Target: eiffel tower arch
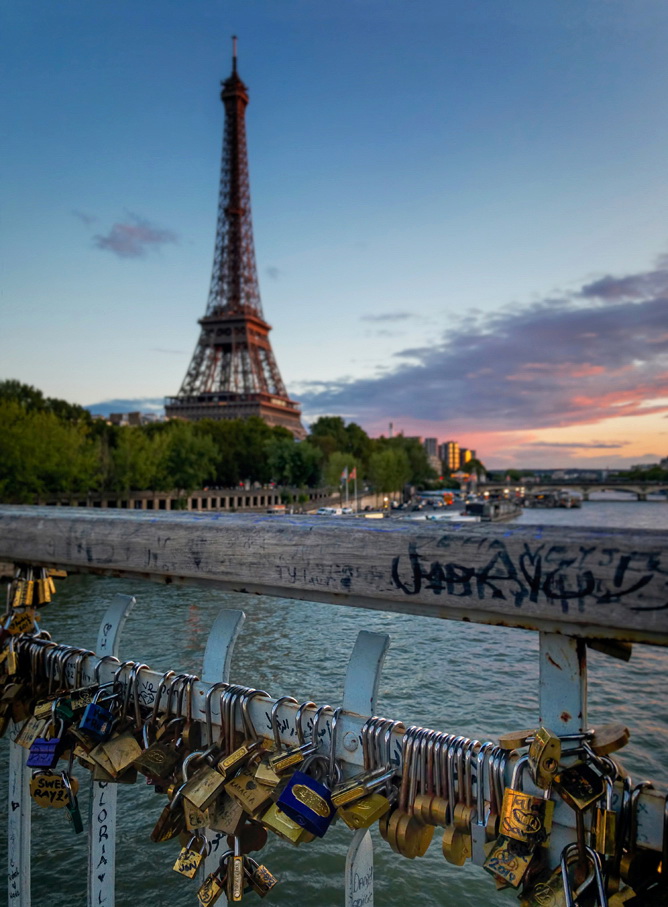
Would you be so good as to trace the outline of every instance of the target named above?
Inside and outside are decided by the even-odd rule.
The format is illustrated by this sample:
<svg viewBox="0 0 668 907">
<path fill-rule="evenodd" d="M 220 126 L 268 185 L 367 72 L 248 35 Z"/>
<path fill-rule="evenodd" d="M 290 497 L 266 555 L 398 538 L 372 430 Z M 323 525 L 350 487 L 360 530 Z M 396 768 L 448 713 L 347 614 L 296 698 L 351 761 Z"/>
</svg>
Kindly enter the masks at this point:
<svg viewBox="0 0 668 907">
<path fill-rule="evenodd" d="M 168 418 L 199 419 L 243 419 L 257 415 L 270 425 L 287 427 L 300 440 L 306 436 L 298 403 L 289 398 L 274 356 L 269 338 L 270 326 L 264 319 L 258 281 L 252 227 L 245 124 L 245 112 L 249 101 L 247 88 L 237 73 L 236 38 L 234 42 L 232 75 L 222 83 L 221 99 L 224 106 L 225 120 L 214 262 L 206 312 L 199 321 L 201 332 L 185 378 L 177 395 L 167 398 L 166 413 Z"/>
</svg>

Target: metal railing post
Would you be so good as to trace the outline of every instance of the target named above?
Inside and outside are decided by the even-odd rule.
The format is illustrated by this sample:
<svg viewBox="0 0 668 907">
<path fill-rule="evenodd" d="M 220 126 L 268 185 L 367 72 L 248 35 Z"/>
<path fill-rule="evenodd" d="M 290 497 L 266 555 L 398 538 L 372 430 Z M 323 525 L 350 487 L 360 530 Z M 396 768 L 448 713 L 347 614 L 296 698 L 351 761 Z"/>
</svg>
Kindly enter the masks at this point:
<svg viewBox="0 0 668 907">
<path fill-rule="evenodd" d="M 117 800 L 117 784 L 98 781 L 91 778 L 90 786 L 87 901 L 88 907 L 114 907 L 115 901 L 116 824 Z M 96 655 L 118 657 L 122 631 L 136 600 L 133 596 L 117 594 L 103 617 L 97 637 Z"/>
<path fill-rule="evenodd" d="M 348 663 L 343 696 L 343 713 L 341 717 L 343 724 L 343 746 L 347 749 L 359 747 L 359 738 L 350 731 L 345 729 L 345 717 L 347 712 L 370 717 L 376 714 L 376 699 L 383 664 L 390 641 L 389 635 L 364 631 L 359 632 Z M 360 829 L 354 832 L 346 857 L 345 878 L 345 907 L 373 907 L 374 897 L 374 876 L 373 843 L 368 829 Z"/>
<path fill-rule="evenodd" d="M 232 656 L 235 644 L 246 618 L 245 611 L 223 609 L 217 614 L 208 637 L 203 659 L 202 682 L 214 684 L 218 682 L 229 683 Z M 202 863 L 198 875 L 202 882 L 206 876 L 218 867 L 220 841 L 225 838 L 225 834 L 207 828 L 205 834 L 211 845 L 211 850 Z M 205 714 L 202 708 L 198 714 L 202 720 Z"/>
</svg>

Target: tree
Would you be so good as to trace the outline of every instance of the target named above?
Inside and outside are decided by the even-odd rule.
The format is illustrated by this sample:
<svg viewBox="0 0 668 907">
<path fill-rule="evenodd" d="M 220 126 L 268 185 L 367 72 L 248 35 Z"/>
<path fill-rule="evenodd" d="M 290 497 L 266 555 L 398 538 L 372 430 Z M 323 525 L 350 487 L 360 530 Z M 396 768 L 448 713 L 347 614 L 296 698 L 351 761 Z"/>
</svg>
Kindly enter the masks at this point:
<svg viewBox="0 0 668 907">
<path fill-rule="evenodd" d="M 156 484 L 163 490 L 179 489 L 187 494 L 194 489 L 202 487 L 213 473 L 217 454 L 216 446 L 209 436 L 194 433 L 192 423 L 174 422 L 170 426 L 159 469 L 159 477 Z"/>
<path fill-rule="evenodd" d="M 298 442 L 293 439 L 274 437 L 266 443 L 267 461 L 272 479 L 277 483 L 295 487 L 312 486 L 317 484 L 320 479 L 320 464 L 322 456 L 321 451 L 307 441 Z"/>
<path fill-rule="evenodd" d="M 355 459 L 351 454 L 344 453 L 340 451 L 335 451 L 328 459 L 325 467 L 324 474 L 325 484 L 337 487 L 341 484 L 343 472 L 347 469 L 348 476 L 354 467 L 358 466 Z"/>
<path fill-rule="evenodd" d="M 44 397 L 43 392 L 30 385 L 24 384 L 14 379 L 7 379 L 0 382 L 0 400 L 12 401 L 18 404 L 27 412 L 49 412 L 55 414 L 61 421 L 80 422 L 90 425 L 93 419 L 87 410 L 77 404 L 72 404 L 61 399 Z"/>
<path fill-rule="evenodd" d="M 373 453 L 370 458 L 369 469 L 370 478 L 378 492 L 383 493 L 393 492 L 401 489 L 411 477 L 411 468 L 406 450 L 386 448 Z"/>
<path fill-rule="evenodd" d="M 487 470 L 481 461 L 476 458 L 472 458 L 464 464 L 463 469 L 466 472 L 470 475 L 475 475 L 478 480 L 483 476 L 487 474 Z"/>
<path fill-rule="evenodd" d="M 22 403 L 5 399 L 0 402 L 0 498 L 14 503 L 31 502 L 38 498 L 52 495 L 86 493 L 96 485 L 99 472 L 99 444 L 90 438 L 84 424 L 63 422 L 50 412 L 36 410 L 26 411 Z"/>
<path fill-rule="evenodd" d="M 336 451 L 346 451 L 348 446 L 348 439 L 343 418 L 336 416 L 322 416 L 312 425 L 309 439 L 311 443 L 320 448 L 326 459 Z"/>
</svg>

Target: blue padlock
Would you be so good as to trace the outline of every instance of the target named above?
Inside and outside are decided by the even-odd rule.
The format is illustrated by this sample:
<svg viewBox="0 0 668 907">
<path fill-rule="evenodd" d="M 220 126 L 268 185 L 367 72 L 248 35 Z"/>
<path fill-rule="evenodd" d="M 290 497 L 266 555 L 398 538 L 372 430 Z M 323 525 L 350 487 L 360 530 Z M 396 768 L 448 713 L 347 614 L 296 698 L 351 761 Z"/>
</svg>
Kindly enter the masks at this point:
<svg viewBox="0 0 668 907">
<path fill-rule="evenodd" d="M 318 837 L 323 837 L 332 821 L 336 812 L 336 808 L 331 802 L 331 790 L 313 777 L 301 771 L 296 771 L 293 775 L 277 801 L 277 806 L 299 825 Z"/>
<path fill-rule="evenodd" d="M 64 746 L 64 742 L 62 738 L 63 723 L 61 720 L 59 730 L 52 738 L 36 737 L 30 747 L 26 763 L 26 766 L 30 768 L 51 769 L 55 767 L 57 763 Z"/>
<path fill-rule="evenodd" d="M 99 704 L 98 700 L 100 696 L 105 694 L 105 689 L 103 686 L 96 694 L 92 702 L 87 705 L 77 728 L 97 742 L 102 742 L 110 737 L 115 719 L 113 714 L 110 710 Z M 115 694 L 111 693 L 108 698 L 115 698 Z"/>
<path fill-rule="evenodd" d="M 337 709 L 332 719 L 330 752 L 328 756 L 314 754 L 306 759 L 301 770 L 295 771 L 287 785 L 276 802 L 277 806 L 299 825 L 318 837 L 323 837 L 335 816 L 337 810 L 331 800 L 331 788 L 339 779 L 338 767 L 335 760 L 335 726 L 341 709 Z M 322 706 L 315 712 L 312 742 L 316 747 L 319 742 L 318 723 L 324 709 L 332 710 L 330 706 Z M 325 769 L 317 779 L 312 774 L 319 774 L 318 767 Z"/>
</svg>

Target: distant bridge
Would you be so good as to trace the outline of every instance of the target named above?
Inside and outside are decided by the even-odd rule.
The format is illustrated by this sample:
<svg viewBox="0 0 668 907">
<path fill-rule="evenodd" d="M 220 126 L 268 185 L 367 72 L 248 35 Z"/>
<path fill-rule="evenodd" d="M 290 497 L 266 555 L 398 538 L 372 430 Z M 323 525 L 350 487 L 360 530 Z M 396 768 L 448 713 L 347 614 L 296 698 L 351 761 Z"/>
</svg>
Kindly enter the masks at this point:
<svg viewBox="0 0 668 907">
<path fill-rule="evenodd" d="M 589 480 L 582 480 L 548 479 L 524 484 L 522 480 L 505 482 L 488 482 L 482 487 L 491 493 L 504 491 L 520 487 L 524 488 L 527 495 L 533 495 L 553 491 L 561 488 L 580 493 L 584 501 L 589 501 L 591 492 L 603 492 L 607 491 L 624 492 L 636 496 L 636 501 L 648 501 L 648 495 L 662 494 L 668 503 L 668 480 L 640 481 L 631 481 L 623 479 Z"/>
</svg>

